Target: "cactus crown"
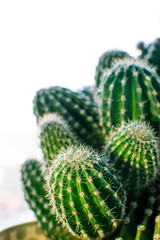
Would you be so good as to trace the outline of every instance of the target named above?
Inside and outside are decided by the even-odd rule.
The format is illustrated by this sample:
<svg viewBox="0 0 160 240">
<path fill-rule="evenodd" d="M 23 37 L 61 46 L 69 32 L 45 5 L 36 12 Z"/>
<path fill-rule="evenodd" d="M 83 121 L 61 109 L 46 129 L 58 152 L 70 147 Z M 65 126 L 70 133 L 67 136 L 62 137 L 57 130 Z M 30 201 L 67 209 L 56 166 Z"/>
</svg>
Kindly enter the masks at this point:
<svg viewBox="0 0 160 240">
<path fill-rule="evenodd" d="M 155 134 L 155 132 L 148 123 L 140 121 L 130 121 L 128 124 L 122 125 L 114 131 L 111 134 L 108 141 L 106 149 L 110 152 L 111 157 L 110 158 L 114 165 L 117 170 L 120 171 L 120 174 L 128 188 L 132 191 L 139 188 L 143 188 L 153 179 L 155 179 L 159 171 L 159 158 L 158 139 Z"/>
<path fill-rule="evenodd" d="M 127 52 L 115 49 L 116 50 L 111 50 L 104 53 L 99 59 L 96 69 L 96 73 L 95 77 L 96 85 L 97 88 L 101 85 L 103 77 L 107 74 L 108 70 L 112 68 L 117 60 L 127 58 L 125 59 L 130 59 L 131 57 Z"/>
<path fill-rule="evenodd" d="M 127 63 L 120 61 L 110 70 L 110 74 L 104 78 L 104 83 L 103 87 L 102 108 L 102 123 L 107 135 L 110 132 L 112 127 L 118 124 L 122 124 L 130 120 L 137 120 L 148 121 L 159 133 L 160 117 L 160 82 L 158 77 L 156 73 L 150 68 L 144 67 L 141 63 L 133 62 L 128 61 Z"/>
</svg>

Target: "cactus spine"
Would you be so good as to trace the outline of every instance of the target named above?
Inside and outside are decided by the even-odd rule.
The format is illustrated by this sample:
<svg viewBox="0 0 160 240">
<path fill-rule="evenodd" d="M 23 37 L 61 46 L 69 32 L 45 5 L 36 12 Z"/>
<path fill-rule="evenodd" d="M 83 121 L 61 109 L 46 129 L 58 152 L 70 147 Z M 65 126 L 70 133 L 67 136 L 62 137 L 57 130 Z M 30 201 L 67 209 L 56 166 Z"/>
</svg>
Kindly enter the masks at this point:
<svg viewBox="0 0 160 240">
<path fill-rule="evenodd" d="M 42 116 L 46 113 L 52 113 L 54 112 L 58 114 L 67 121 L 73 132 L 85 143 L 93 146 L 98 149 L 101 149 L 104 143 L 104 137 L 102 133 L 102 127 L 100 127 L 98 110 L 96 104 L 92 103 L 86 96 L 85 98 L 83 93 L 74 92 L 68 89 L 59 87 L 52 87 L 48 89 L 42 89 L 38 91 L 34 99 L 34 112 L 38 121 L 40 116 Z"/>
<path fill-rule="evenodd" d="M 137 120 L 148 121 L 156 130 L 158 132 L 160 128 L 160 81 L 158 77 L 155 72 L 137 62 L 120 62 L 112 68 L 109 75 L 105 77 L 104 82 L 103 88 L 102 111 L 102 118 L 103 126 L 107 135 L 111 132 L 111 128 L 118 124 L 122 124 L 130 120 Z"/>
<path fill-rule="evenodd" d="M 103 238 L 106 234 L 110 234 L 115 231 L 122 220 L 124 214 L 125 192 L 122 186 L 114 175 L 109 171 L 108 167 L 104 161 L 100 160 L 100 156 L 92 150 L 82 146 L 79 147 L 75 146 L 74 147 L 70 147 L 66 150 L 60 153 L 52 166 L 49 170 L 49 175 L 47 178 L 47 183 L 50 199 L 50 203 L 55 211 L 59 219 L 62 223 L 72 234 L 88 239 L 93 237 L 99 239 Z"/>
<path fill-rule="evenodd" d="M 121 126 L 111 133 L 106 148 L 109 153 L 110 151 L 110 162 L 113 162 L 115 168 L 119 173 L 127 188 L 127 189 L 131 191 L 136 190 L 139 188 L 144 188 L 151 180 L 155 179 L 158 173 L 159 163 L 158 139 L 155 134 L 152 128 L 145 122 L 133 121 Z"/>
</svg>

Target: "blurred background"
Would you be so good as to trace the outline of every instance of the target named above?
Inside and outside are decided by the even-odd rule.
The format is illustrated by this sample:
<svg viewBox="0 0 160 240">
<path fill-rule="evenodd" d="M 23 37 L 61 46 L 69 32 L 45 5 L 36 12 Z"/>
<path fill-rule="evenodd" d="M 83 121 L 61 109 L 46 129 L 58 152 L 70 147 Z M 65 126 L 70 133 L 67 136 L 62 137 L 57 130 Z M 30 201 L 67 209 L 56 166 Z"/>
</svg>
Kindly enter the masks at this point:
<svg viewBox="0 0 160 240">
<path fill-rule="evenodd" d="M 117 49 L 126 51 L 135 58 L 139 53 L 135 46 L 140 40 L 149 43 L 160 37 L 160 0 L 136 0 L 132 1 L 124 0 L 66 0 L 53 1 L 29 0 L 16 0 L 12 1 L 6 0 L 1 0 L 0 3 L 0 109 L 1 112 L 0 119 L 0 230 L 10 226 L 35 219 L 33 214 L 24 200 L 20 178 L 20 169 L 25 160 L 29 158 L 41 159 L 41 153 L 38 142 L 38 130 L 32 108 L 33 106 L 32 102 L 35 95 L 40 88 L 46 88 L 56 85 L 67 87 L 73 90 L 76 90 L 86 86 L 94 84 L 95 69 L 99 58 L 104 52 L 113 49 Z"/>
</svg>

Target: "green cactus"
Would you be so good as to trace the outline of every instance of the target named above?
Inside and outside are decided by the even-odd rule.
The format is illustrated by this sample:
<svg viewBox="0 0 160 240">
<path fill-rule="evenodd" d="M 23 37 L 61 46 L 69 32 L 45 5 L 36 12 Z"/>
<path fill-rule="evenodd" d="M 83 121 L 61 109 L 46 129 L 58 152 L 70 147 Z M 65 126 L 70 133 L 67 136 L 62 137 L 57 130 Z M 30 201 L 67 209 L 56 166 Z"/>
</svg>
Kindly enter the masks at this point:
<svg viewBox="0 0 160 240">
<path fill-rule="evenodd" d="M 160 57 L 159 59 L 160 53 L 160 38 L 158 38 L 156 39 L 147 46 L 145 46 L 143 42 L 141 42 L 138 44 L 138 48 L 142 51 L 141 52 L 140 58 L 142 59 L 154 67 L 155 67 L 156 71 L 160 77 Z"/>
<path fill-rule="evenodd" d="M 40 121 L 39 123 L 40 129 L 40 143 L 44 158 L 46 166 L 50 165 L 51 159 L 54 160 L 54 155 L 59 153 L 58 152 L 61 150 L 72 144 L 78 144 L 78 142 L 79 142 L 77 138 L 72 132 L 70 128 L 66 122 L 59 116 L 57 114 L 53 113 L 54 114 L 48 114 L 43 116 Z"/>
<path fill-rule="evenodd" d="M 148 52 L 148 47 L 143 41 L 139 41 L 141 42 L 138 42 L 136 48 L 137 46 L 137 50 L 138 48 L 141 52 L 141 53 L 138 57 L 139 59 L 143 59 L 144 57 Z"/>
<path fill-rule="evenodd" d="M 89 145 L 93 145 L 96 149 L 101 149 L 104 143 L 104 136 L 102 132 L 102 127 L 100 127 L 98 110 L 96 104 L 93 103 L 87 98 L 83 96 L 85 95 L 77 92 L 74 92 L 68 89 L 59 87 L 52 87 L 48 89 L 42 89 L 38 91 L 34 99 L 34 114 L 36 115 L 38 122 L 40 117 L 47 113 L 51 113 L 56 112 L 67 121 L 73 132 L 85 143 Z"/>
<path fill-rule="evenodd" d="M 50 198 L 50 205 L 52 205 L 59 219 L 62 223 L 73 235 L 88 239 L 91 237 L 102 239 L 106 234 L 110 234 L 115 231 L 120 224 L 124 215 L 125 203 L 125 192 L 122 186 L 117 179 L 113 172 L 109 170 L 107 165 L 95 151 L 83 146 L 72 146 L 58 154 L 57 158 L 49 169 L 49 173 L 46 180 L 47 182 L 47 186 Z"/>
<path fill-rule="evenodd" d="M 115 50 L 106 51 L 99 59 L 98 63 L 96 67 L 96 72 L 95 77 L 96 87 L 98 88 L 101 84 L 103 80 L 104 75 L 105 75 L 114 64 L 117 60 L 127 58 L 131 59 L 132 58 L 128 53 L 124 51 L 118 50 L 115 49 Z"/>
<path fill-rule="evenodd" d="M 26 160 L 21 169 L 21 175 L 24 193 L 25 195 L 25 199 L 35 214 L 37 219 L 45 234 L 51 239 L 56 240 L 64 239 L 72 240 L 76 238 L 72 236 L 72 235 L 62 228 L 60 224 L 58 224 L 56 220 L 56 216 L 52 208 L 49 204 L 49 201 L 47 197 L 47 192 L 45 189 L 46 182 L 45 182 L 43 174 L 43 164 L 40 162 L 34 159 L 29 159 L 31 160 Z"/>
<path fill-rule="evenodd" d="M 158 181 L 156 180 L 149 185 L 147 189 L 146 187 L 140 194 L 140 192 L 136 193 L 134 197 L 128 201 L 128 205 L 124 219 L 123 223 L 117 236 L 114 240 L 156 240 L 160 239 L 160 202 L 159 189 L 158 191 L 159 179 Z"/>
<path fill-rule="evenodd" d="M 159 158 L 158 143 L 158 139 L 155 135 L 154 130 L 147 123 L 139 121 L 130 121 L 129 123 L 122 125 L 112 132 L 108 140 L 106 147 L 106 151 L 108 151 L 110 156 L 110 162 L 113 163 L 114 167 L 119 173 L 121 179 L 128 190 L 133 193 L 135 190 L 143 188 L 148 185 L 150 181 L 156 178 L 159 171 Z"/>
<path fill-rule="evenodd" d="M 130 120 L 137 120 L 148 121 L 159 133 L 160 127 L 160 81 L 157 74 L 153 71 L 139 62 L 134 61 L 128 62 L 119 61 L 111 70 L 109 75 L 105 77 L 104 82 L 103 88 L 102 111 L 102 123 L 107 136 L 110 132 L 112 127 L 118 124 L 122 124 Z"/>
<path fill-rule="evenodd" d="M 89 85 L 91 86 L 86 86 L 81 89 L 80 88 L 78 92 L 82 93 L 85 97 L 86 97 L 92 102 L 96 102 L 95 95 L 95 86 L 93 85 Z"/>
</svg>

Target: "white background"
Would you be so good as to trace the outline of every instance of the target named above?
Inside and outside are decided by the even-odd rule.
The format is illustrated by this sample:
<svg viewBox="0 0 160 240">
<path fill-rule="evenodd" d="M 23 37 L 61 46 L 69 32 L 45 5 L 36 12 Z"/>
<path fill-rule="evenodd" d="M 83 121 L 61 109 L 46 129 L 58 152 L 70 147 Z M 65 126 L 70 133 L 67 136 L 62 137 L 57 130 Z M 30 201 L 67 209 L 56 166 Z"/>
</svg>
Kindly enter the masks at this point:
<svg viewBox="0 0 160 240">
<path fill-rule="evenodd" d="M 4 199 L 8 199 L 4 193 L 19 190 L 19 177 L 18 173 L 20 165 L 29 157 L 39 156 L 38 141 L 36 121 L 32 111 L 33 106 L 32 102 L 36 92 L 41 88 L 57 85 L 67 87 L 73 90 L 89 85 L 94 84 L 95 68 L 98 62 L 98 58 L 106 51 L 115 48 L 126 51 L 131 55 L 136 57 L 139 53 L 136 49 L 136 44 L 142 40 L 148 43 L 160 36 L 160 0 L 136 0 L 132 1 L 128 0 L 55 0 L 50 1 L 32 0 L 1 0 L 0 3 L 0 190 Z M 9 203 L 11 209 L 17 209 L 16 200 L 14 204 Z M 0 205 L 3 209 L 4 203 L 1 199 Z"/>
<path fill-rule="evenodd" d="M 35 132 L 37 131 L 35 119 L 32 109 L 33 106 L 32 101 L 37 90 L 41 88 L 56 85 L 67 87 L 74 90 L 94 83 L 95 69 L 98 62 L 98 58 L 107 50 L 117 48 L 125 51 L 134 56 L 140 53 L 136 49 L 136 45 L 138 41 L 142 40 L 148 43 L 160 36 L 160 0 L 136 0 L 132 1 L 126 0 L 83 0 L 79 1 L 73 0 L 44 1 L 38 0 L 14 0 L 10 1 L 6 0 L 0 0 L 0 91 L 0 164 L 14 164 L 14 162 L 23 162 L 25 158 L 35 154 Z"/>
</svg>

